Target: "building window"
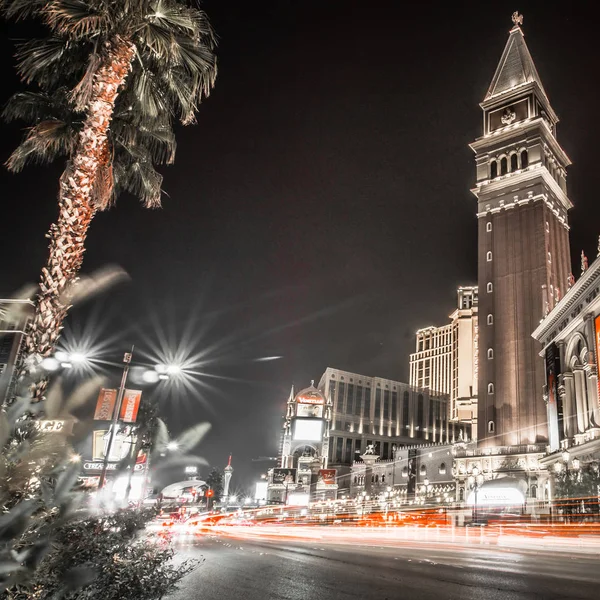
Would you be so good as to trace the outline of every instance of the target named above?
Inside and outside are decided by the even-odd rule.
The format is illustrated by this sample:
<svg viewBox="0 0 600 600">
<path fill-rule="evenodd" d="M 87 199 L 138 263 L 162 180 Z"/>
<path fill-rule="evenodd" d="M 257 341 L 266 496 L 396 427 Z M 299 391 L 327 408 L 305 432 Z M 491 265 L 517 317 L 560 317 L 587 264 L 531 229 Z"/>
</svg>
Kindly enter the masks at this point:
<svg viewBox="0 0 600 600">
<path fill-rule="evenodd" d="M 488 433 L 494 433 L 495 431 L 495 424 L 493 420 L 489 420 L 491 421 L 488 421 Z"/>
<path fill-rule="evenodd" d="M 545 223 L 545 228 L 547 233 L 551 232 L 550 231 L 550 228 L 549 223 L 547 220 Z"/>
<path fill-rule="evenodd" d="M 419 393 L 417 401 L 418 402 L 417 411 L 417 425 L 418 427 L 422 427 L 424 425 L 423 420 L 423 413 L 424 409 L 423 404 L 424 404 L 423 395 Z"/>
<path fill-rule="evenodd" d="M 486 223 L 486 232 L 491 232 L 492 230 L 492 223 L 491 221 Z"/>
<path fill-rule="evenodd" d="M 492 260 L 492 252 L 490 251 L 488 251 L 486 255 L 486 258 L 487 262 L 491 262 Z"/>
<path fill-rule="evenodd" d="M 490 164 L 490 178 L 493 179 L 497 177 L 498 175 L 498 165 L 496 160 L 492 160 Z"/>
<path fill-rule="evenodd" d="M 402 418 L 402 422 L 406 429 L 409 427 L 409 403 L 410 397 L 408 391 L 405 391 L 403 395 Z"/>
<path fill-rule="evenodd" d="M 506 157 L 503 157 L 500 162 L 500 174 L 502 175 L 506 175 L 508 171 L 508 162 Z"/>
<path fill-rule="evenodd" d="M 492 293 L 493 291 L 493 284 L 490 282 L 488 282 L 487 285 L 487 293 Z"/>
<path fill-rule="evenodd" d="M 493 395 L 494 393 L 494 385 L 493 383 L 489 383 L 488 386 L 488 395 Z"/>
<path fill-rule="evenodd" d="M 381 483 L 385 483 L 385 476 L 386 475 L 382 474 L 381 479 Z"/>
<path fill-rule="evenodd" d="M 517 154 L 515 153 L 511 155 L 510 160 L 510 164 L 511 172 L 518 170 L 518 161 Z"/>
<path fill-rule="evenodd" d="M 524 169 L 528 167 L 528 154 L 527 150 L 523 150 L 521 153 L 521 168 Z"/>
<path fill-rule="evenodd" d="M 552 263 L 552 259 L 551 254 L 549 251 L 547 254 L 548 260 L 548 264 L 551 264 Z"/>
<path fill-rule="evenodd" d="M 427 474 L 427 470 L 425 465 L 421 465 L 420 468 L 420 474 L 421 476 L 425 476 Z"/>
<path fill-rule="evenodd" d="M 489 359 L 493 359 L 494 357 L 494 353 L 492 348 L 489 348 L 487 351 L 487 358 Z"/>
<path fill-rule="evenodd" d="M 407 467 L 403 467 L 402 470 L 401 475 L 403 478 L 407 478 L 408 476 L 408 469 Z"/>
<path fill-rule="evenodd" d="M 441 463 L 439 467 L 439 474 L 444 475 L 446 474 L 446 465 L 445 463 Z"/>
<path fill-rule="evenodd" d="M 488 325 L 492 325 L 494 321 L 493 320 L 493 316 L 492 314 L 488 314 L 487 317 L 487 323 Z"/>
</svg>

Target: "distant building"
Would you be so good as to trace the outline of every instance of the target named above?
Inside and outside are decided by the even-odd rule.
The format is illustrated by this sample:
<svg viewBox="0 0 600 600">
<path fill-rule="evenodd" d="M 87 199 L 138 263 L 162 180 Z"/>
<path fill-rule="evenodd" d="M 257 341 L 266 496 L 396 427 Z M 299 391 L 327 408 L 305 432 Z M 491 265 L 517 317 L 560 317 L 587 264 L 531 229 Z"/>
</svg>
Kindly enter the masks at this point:
<svg viewBox="0 0 600 600">
<path fill-rule="evenodd" d="M 296 394 L 293 386 L 287 402 L 284 422 L 280 457 L 278 467 L 269 470 L 267 484 L 267 499 L 270 503 L 293 504 L 306 504 L 311 500 L 336 499 L 338 485 L 336 469 L 329 469 L 328 454 L 332 407 L 323 393 L 312 384 Z"/>
<path fill-rule="evenodd" d="M 14 394 L 16 386 L 16 373 L 21 364 L 23 357 L 24 340 L 27 326 L 33 314 L 33 304 L 30 300 L 10 299 L 1 299 L 0 304 L 0 406 Z"/>
<path fill-rule="evenodd" d="M 426 442 L 445 443 L 471 437 L 471 427 L 467 424 L 452 423 L 448 418 L 449 396 L 414 388 L 405 383 L 377 377 L 370 377 L 333 368 L 327 368 L 320 380 L 318 388 L 332 404 L 332 416 L 329 437 L 328 460 L 331 465 L 350 465 L 368 446 L 373 445 L 376 453 L 382 460 L 391 459 L 393 445 L 400 446 Z"/>
<path fill-rule="evenodd" d="M 454 446 L 450 444 L 424 444 L 394 448 L 393 458 L 386 460 L 378 460 L 370 466 L 359 460 L 352 465 L 350 477 L 350 497 L 354 498 L 369 495 L 371 499 L 382 498 L 392 506 L 409 503 L 416 504 L 422 502 L 442 504 L 455 502 L 457 498 L 456 485 L 453 473 L 453 456 Z"/>
<path fill-rule="evenodd" d="M 410 355 L 410 385 L 415 388 L 421 388 L 448 395 L 450 399 L 448 415 L 450 419 L 465 421 L 473 424 L 473 432 L 475 437 L 477 425 L 478 363 L 478 290 L 476 286 L 465 286 L 457 288 L 457 309 L 450 315 L 451 323 L 440 327 L 428 327 L 417 331 L 415 353 Z"/>
</svg>

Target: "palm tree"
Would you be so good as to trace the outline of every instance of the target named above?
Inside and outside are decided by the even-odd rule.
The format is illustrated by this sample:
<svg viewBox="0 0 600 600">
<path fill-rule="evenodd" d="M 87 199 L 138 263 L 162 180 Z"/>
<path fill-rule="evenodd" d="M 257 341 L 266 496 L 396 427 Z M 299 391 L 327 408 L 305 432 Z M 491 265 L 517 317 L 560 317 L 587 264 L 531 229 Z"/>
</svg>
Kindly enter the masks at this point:
<svg viewBox="0 0 600 600">
<path fill-rule="evenodd" d="M 111 206 L 121 190 L 137 195 L 147 208 L 160 207 L 162 178 L 154 166 L 173 163 L 176 145 L 173 127 L 176 120 L 185 125 L 193 123 L 198 105 L 213 87 L 216 75 L 215 37 L 204 12 L 180 0 L 0 0 L 0 7 L 7 18 L 38 18 L 48 29 L 47 37 L 26 42 L 18 48 L 17 69 L 24 83 L 36 86 L 36 90 L 17 93 L 9 101 L 4 111 L 6 120 L 20 119 L 32 124 L 24 139 L 7 161 L 7 168 L 17 173 L 29 162 L 47 163 L 62 155 L 68 159 L 60 181 L 58 198 L 59 217 L 49 230 L 49 258 L 42 271 L 34 318 L 26 339 L 27 368 L 32 371 L 42 358 L 51 354 L 59 338 L 82 263 L 88 229 L 96 212 Z M 33 392 L 36 399 L 42 399 L 46 384 L 40 383 Z"/>
</svg>

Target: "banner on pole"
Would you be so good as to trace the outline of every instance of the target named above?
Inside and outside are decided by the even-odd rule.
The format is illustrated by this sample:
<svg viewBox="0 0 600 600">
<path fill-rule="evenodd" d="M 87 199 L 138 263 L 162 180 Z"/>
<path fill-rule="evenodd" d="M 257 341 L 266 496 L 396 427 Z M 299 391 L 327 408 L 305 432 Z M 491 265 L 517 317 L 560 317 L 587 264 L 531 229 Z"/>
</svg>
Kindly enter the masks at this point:
<svg viewBox="0 0 600 600">
<path fill-rule="evenodd" d="M 113 416 L 113 412 L 115 407 L 117 394 L 117 390 L 113 389 L 109 389 L 101 388 L 98 398 L 94 415 L 94 420 L 112 420 Z"/>
<path fill-rule="evenodd" d="M 135 423 L 137 418 L 142 392 L 141 390 L 130 390 L 126 389 L 124 393 L 123 399 L 121 407 L 120 418 L 123 422 L 131 423 Z"/>
</svg>

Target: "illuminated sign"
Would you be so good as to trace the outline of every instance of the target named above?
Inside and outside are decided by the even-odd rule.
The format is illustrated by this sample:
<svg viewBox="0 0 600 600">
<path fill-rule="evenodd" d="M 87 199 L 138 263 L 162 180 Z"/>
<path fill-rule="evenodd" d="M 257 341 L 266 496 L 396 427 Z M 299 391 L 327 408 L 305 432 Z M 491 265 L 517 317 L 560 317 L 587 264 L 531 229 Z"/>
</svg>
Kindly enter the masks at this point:
<svg viewBox="0 0 600 600">
<path fill-rule="evenodd" d="M 302 404 L 325 404 L 325 399 L 321 394 L 317 392 L 309 392 L 304 394 L 296 396 L 296 402 Z"/>
<path fill-rule="evenodd" d="M 267 496 L 267 485 L 268 485 L 266 481 L 260 481 L 256 483 L 255 496 L 255 501 L 266 500 Z"/>
<path fill-rule="evenodd" d="M 294 419 L 294 432 L 293 439 L 303 441 L 321 441 L 322 439 L 323 421 L 319 419 Z"/>
<path fill-rule="evenodd" d="M 322 418 L 323 416 L 323 408 L 324 408 L 322 404 L 306 404 L 298 403 L 296 407 L 296 416 L 305 418 L 303 417 Z"/>
<path fill-rule="evenodd" d="M 295 484 L 296 476 L 296 469 L 290 468 L 273 468 L 272 483 L 275 485 L 286 485 Z"/>
<path fill-rule="evenodd" d="M 83 462 L 83 469 L 87 471 L 88 470 L 94 471 L 95 470 L 101 471 L 103 468 L 103 462 Z M 109 462 L 106 467 L 106 471 L 113 471 L 117 470 L 118 463 L 111 463 Z M 144 464 L 136 464 L 133 471 L 142 471 L 144 468 Z"/>
<path fill-rule="evenodd" d="M 188 474 L 197 474 L 198 470 L 199 469 L 195 466 L 186 466 L 185 469 L 185 473 Z"/>
<path fill-rule="evenodd" d="M 336 484 L 336 469 L 320 469 L 318 475 L 318 479 L 317 483 L 320 485 L 332 485 Z"/>
<path fill-rule="evenodd" d="M 310 495 L 306 493 L 301 493 L 295 492 L 289 494 L 287 500 L 287 505 L 300 506 L 309 506 Z"/>
<path fill-rule="evenodd" d="M 40 420 L 36 422 L 36 428 L 43 432 L 50 432 L 54 433 L 58 432 L 69 433 L 72 428 L 72 421 L 60 420 Z"/>
<path fill-rule="evenodd" d="M 493 487 L 487 488 L 483 487 L 478 490 L 477 497 L 477 506 L 517 506 L 524 505 L 526 501 L 522 492 L 516 488 L 512 487 Z M 472 506 L 475 505 L 475 492 L 471 492 L 467 500 L 467 504 Z"/>
</svg>

